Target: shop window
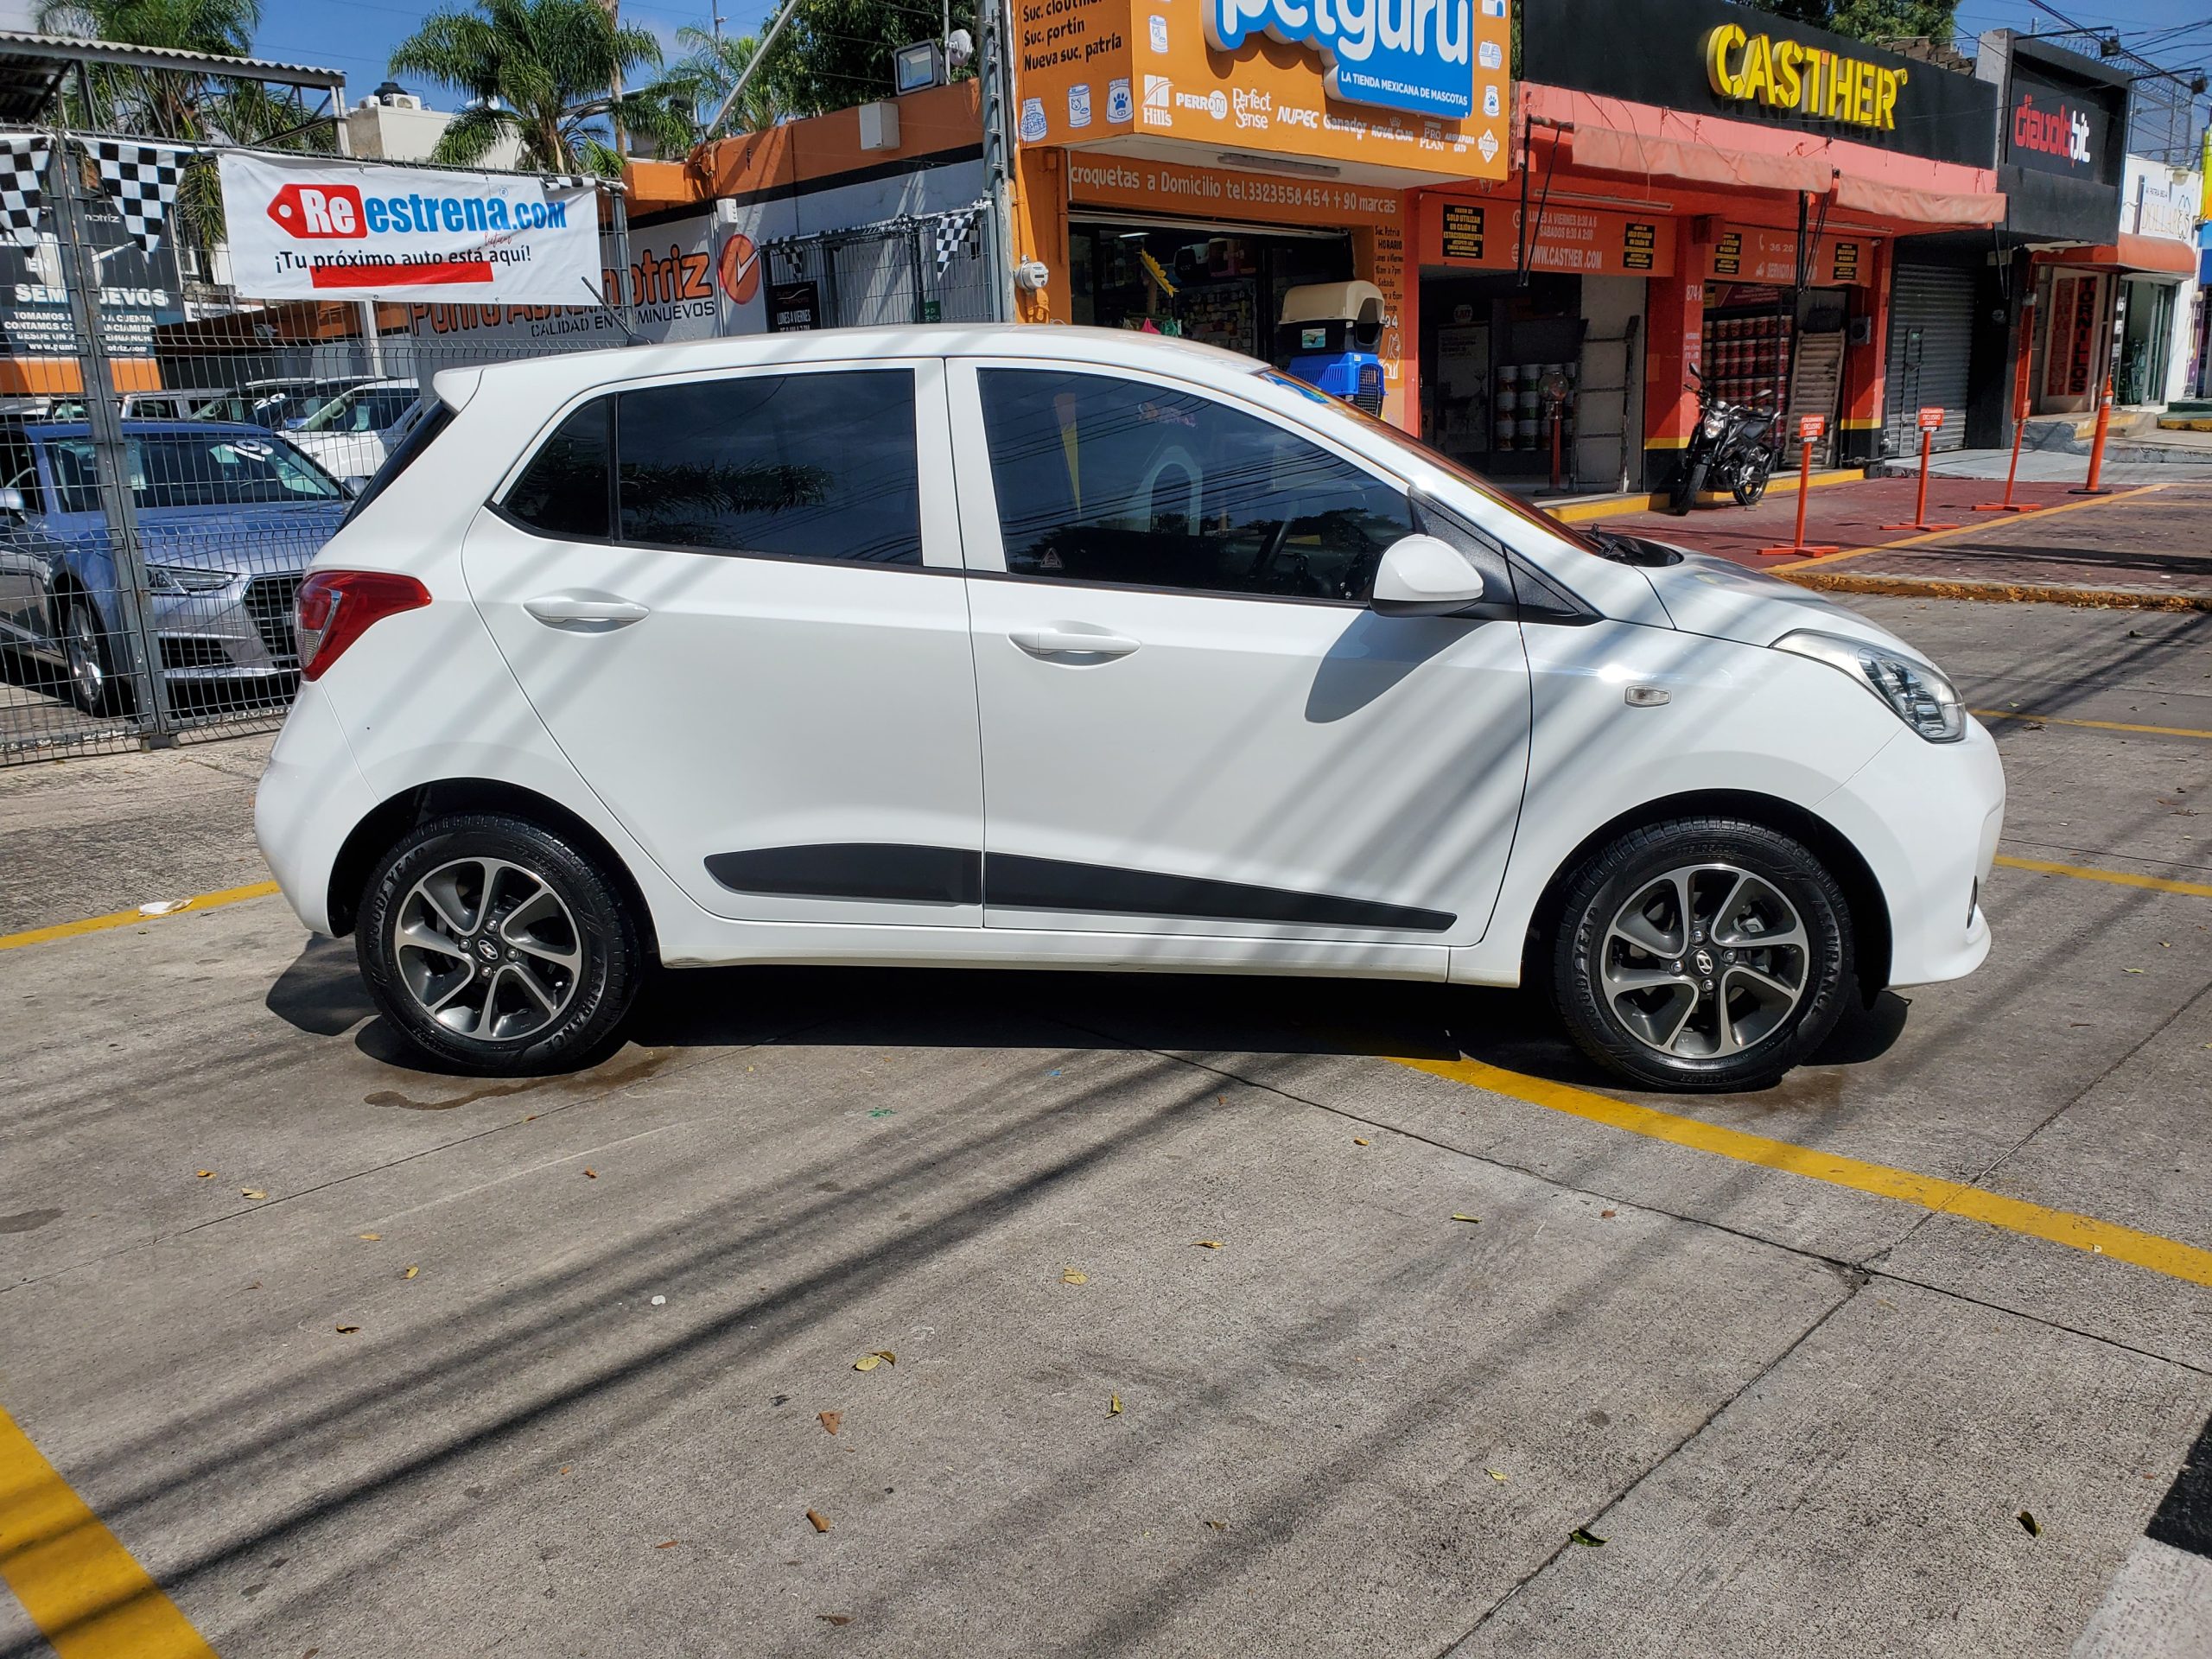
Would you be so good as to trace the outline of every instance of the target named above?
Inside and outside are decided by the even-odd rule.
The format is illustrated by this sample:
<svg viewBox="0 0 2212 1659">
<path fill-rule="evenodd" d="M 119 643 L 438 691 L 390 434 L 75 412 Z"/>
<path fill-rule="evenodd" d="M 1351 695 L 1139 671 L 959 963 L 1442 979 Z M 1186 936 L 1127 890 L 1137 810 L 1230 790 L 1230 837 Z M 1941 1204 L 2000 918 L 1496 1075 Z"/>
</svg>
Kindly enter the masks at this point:
<svg viewBox="0 0 2212 1659">
<path fill-rule="evenodd" d="M 869 370 L 715 378 L 622 392 L 617 408 L 620 540 L 753 555 L 901 565 L 922 563 L 913 378 L 906 370 Z"/>
<path fill-rule="evenodd" d="M 1415 526 L 1404 493 L 1278 426 L 1198 396 L 1109 376 L 987 369 L 979 377 L 1008 572 L 1020 575 L 1207 593 L 1364 602 L 1382 552 Z"/>
</svg>

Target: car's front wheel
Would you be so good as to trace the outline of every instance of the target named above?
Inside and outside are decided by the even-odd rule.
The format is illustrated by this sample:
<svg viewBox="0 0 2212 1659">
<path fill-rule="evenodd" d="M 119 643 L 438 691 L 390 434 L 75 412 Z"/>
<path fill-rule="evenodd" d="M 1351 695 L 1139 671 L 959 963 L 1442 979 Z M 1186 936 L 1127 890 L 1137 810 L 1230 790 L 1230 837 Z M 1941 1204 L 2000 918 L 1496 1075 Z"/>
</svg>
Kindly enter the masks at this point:
<svg viewBox="0 0 2212 1659">
<path fill-rule="evenodd" d="M 613 1045 L 644 969 L 638 928 L 620 888 L 588 854 L 541 825 L 512 816 L 486 813 L 452 816 L 417 826 L 385 855 L 368 878 L 357 922 L 357 952 L 365 985 L 385 1018 L 415 1048 L 442 1065 L 485 1075 L 527 1075 L 588 1064 Z"/>
<path fill-rule="evenodd" d="M 131 698 L 127 680 L 119 675 L 108 635 L 92 601 L 81 594 L 67 598 L 60 606 L 61 644 L 69 697 L 81 713 L 97 716 L 129 713 Z"/>
<path fill-rule="evenodd" d="M 1738 1090 L 1767 1086 L 1808 1058 L 1834 1029 L 1853 979 L 1853 942 L 1848 904 L 1840 887 L 1818 858 L 1797 841 L 1759 824 L 1720 817 L 1671 822 L 1632 831 L 1594 855 L 1570 877 L 1553 953 L 1553 995 L 1572 1037 L 1599 1064 L 1645 1086 L 1680 1091 Z"/>
</svg>

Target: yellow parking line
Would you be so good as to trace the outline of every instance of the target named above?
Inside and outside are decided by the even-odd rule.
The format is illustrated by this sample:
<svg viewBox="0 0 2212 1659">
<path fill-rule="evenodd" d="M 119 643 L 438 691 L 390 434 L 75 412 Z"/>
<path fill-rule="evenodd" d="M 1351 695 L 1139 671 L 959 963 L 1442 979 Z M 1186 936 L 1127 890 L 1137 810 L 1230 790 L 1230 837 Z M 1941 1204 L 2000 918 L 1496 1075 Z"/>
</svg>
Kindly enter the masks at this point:
<svg viewBox="0 0 2212 1659">
<path fill-rule="evenodd" d="M 194 896 L 157 916 L 135 909 L 0 936 L 0 950 L 12 950 L 132 925 L 143 925 L 186 912 L 207 910 L 278 893 L 276 882 L 266 881 Z"/>
<path fill-rule="evenodd" d="M 2037 722 L 2040 724 L 2107 731 L 2162 735 L 2212 741 L 2212 731 L 2056 717 L 2032 712 L 1974 709 L 1968 711 L 1980 719 Z"/>
<path fill-rule="evenodd" d="M 2212 1286 L 2212 1252 L 2099 1219 L 2014 1199 L 1969 1185 L 1867 1162 L 1715 1125 L 1463 1058 L 1454 1062 L 1400 1058 L 1399 1065 L 1638 1135 L 1962 1217 L 2120 1261 L 2198 1286 Z"/>
<path fill-rule="evenodd" d="M 1998 866 L 2027 872 L 2061 875 L 2101 883 L 2212 899 L 2212 884 L 2195 883 L 2088 867 L 2000 855 L 1994 861 Z"/>
<path fill-rule="evenodd" d="M 213 1650 L 3 1410 L 0 1410 L 0 1573 L 60 1659 L 216 1659 Z"/>
<path fill-rule="evenodd" d="M 1840 553 L 1776 563 L 1762 567 L 1768 575 L 1808 569 L 1822 569 L 1872 554 L 1913 548 L 1995 529 L 1993 525 L 1970 523 L 1948 530 L 1924 533 L 1887 543 L 1856 548 Z M 2164 490 L 2167 486 L 2159 483 L 2082 501 L 2040 508 L 2032 517 L 2032 522 L 2038 523 L 2060 515 L 2113 505 Z M 2033 548 L 2013 550 L 2031 555 Z"/>
</svg>

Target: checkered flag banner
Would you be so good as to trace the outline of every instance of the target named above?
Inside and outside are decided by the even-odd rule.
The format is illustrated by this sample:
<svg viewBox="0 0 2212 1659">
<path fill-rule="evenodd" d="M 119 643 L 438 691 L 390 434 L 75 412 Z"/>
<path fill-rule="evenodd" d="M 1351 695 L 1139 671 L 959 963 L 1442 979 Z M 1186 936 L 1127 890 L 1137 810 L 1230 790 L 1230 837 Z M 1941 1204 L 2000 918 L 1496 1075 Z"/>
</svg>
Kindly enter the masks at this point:
<svg viewBox="0 0 2212 1659">
<path fill-rule="evenodd" d="M 971 258 L 980 254 L 979 234 L 986 207 L 980 203 L 968 208 L 948 213 L 938 217 L 934 233 L 934 269 L 941 277 L 956 254 L 964 248 Z"/>
<path fill-rule="evenodd" d="M 79 140 L 96 167 L 100 188 L 113 202 L 130 235 L 149 254 L 160 247 L 167 216 L 175 200 L 186 152 L 178 148 L 103 139 Z"/>
<path fill-rule="evenodd" d="M 42 180 L 48 154 L 48 141 L 43 133 L 0 135 L 0 237 L 30 248 L 38 245 L 39 223 L 44 211 Z"/>
</svg>

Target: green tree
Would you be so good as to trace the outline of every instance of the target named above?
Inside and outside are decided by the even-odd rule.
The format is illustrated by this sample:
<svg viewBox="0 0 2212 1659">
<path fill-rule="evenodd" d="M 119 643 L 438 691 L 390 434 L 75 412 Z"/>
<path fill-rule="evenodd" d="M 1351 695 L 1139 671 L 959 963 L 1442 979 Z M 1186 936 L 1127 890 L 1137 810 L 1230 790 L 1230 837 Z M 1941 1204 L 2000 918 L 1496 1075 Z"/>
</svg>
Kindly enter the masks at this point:
<svg viewBox="0 0 2212 1659">
<path fill-rule="evenodd" d="M 804 0 L 773 48 L 761 72 L 779 114 L 818 114 L 890 96 L 894 89 L 893 53 L 904 46 L 938 38 L 945 25 L 943 9 L 929 0 Z M 966 29 L 981 48 L 975 0 L 952 0 L 950 27 Z"/>
<path fill-rule="evenodd" d="M 92 64 L 86 72 L 91 106 L 86 108 L 75 76 L 67 79 L 65 111 L 71 123 L 85 128 L 192 143 L 234 143 L 327 154 L 335 149 L 332 124 L 310 111 L 302 90 L 194 69 L 156 70 Z M 260 0 L 41 0 L 35 23 L 41 32 L 226 57 L 249 56 L 261 16 Z M 181 233 L 205 249 L 224 235 L 219 181 L 212 156 L 188 162 L 180 180 L 177 213 Z"/>
<path fill-rule="evenodd" d="M 1945 44 L 1952 40 L 1958 0 L 1744 0 L 1753 8 L 1864 41 L 1872 41 L 1926 35 Z"/>
<path fill-rule="evenodd" d="M 688 53 L 675 67 L 674 73 L 696 85 L 701 120 L 709 122 L 758 53 L 758 36 L 717 35 L 696 25 L 686 25 L 677 30 L 677 41 Z M 708 138 L 764 130 L 784 116 L 767 65 L 747 84 L 744 93 L 712 131 L 702 130 L 699 137 Z"/>
<path fill-rule="evenodd" d="M 647 138 L 659 155 L 682 155 L 696 137 L 697 83 L 680 73 L 626 91 L 641 71 L 662 67 L 659 44 L 647 30 L 621 27 L 601 0 L 473 0 L 472 7 L 433 12 L 391 55 L 391 73 L 419 76 L 453 88 L 468 100 L 441 138 L 433 159 L 454 165 L 480 162 L 505 136 L 519 141 L 521 165 L 531 169 L 616 175 L 621 168 L 616 132 Z"/>
</svg>

